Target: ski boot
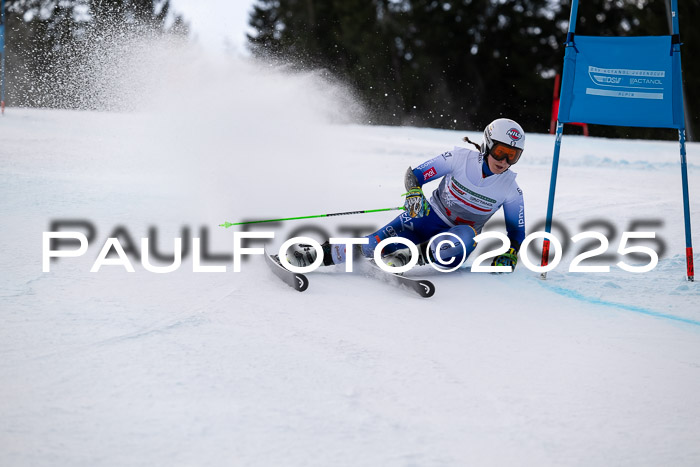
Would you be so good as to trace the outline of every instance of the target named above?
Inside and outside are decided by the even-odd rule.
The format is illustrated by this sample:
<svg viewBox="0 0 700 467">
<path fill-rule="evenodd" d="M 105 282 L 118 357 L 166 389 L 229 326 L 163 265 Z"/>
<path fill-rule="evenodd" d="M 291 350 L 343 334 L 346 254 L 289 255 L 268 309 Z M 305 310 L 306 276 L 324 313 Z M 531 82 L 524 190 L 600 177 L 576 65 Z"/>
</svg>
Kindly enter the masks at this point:
<svg viewBox="0 0 700 467">
<path fill-rule="evenodd" d="M 312 265 L 317 258 L 317 252 L 315 248 L 308 244 L 294 244 L 287 249 L 286 257 L 288 262 L 294 266 L 299 267 L 304 267 Z M 323 250 L 323 265 L 325 266 L 334 264 L 331 255 L 331 247 L 329 242 L 326 242 L 321 245 Z"/>
<path fill-rule="evenodd" d="M 382 258 L 387 266 L 397 267 L 401 267 L 407 264 L 411 259 L 411 252 L 409 248 L 402 248 L 386 255 Z M 422 245 L 418 245 L 418 259 L 417 266 L 421 266 L 427 264 L 425 258 L 425 247 Z"/>
</svg>

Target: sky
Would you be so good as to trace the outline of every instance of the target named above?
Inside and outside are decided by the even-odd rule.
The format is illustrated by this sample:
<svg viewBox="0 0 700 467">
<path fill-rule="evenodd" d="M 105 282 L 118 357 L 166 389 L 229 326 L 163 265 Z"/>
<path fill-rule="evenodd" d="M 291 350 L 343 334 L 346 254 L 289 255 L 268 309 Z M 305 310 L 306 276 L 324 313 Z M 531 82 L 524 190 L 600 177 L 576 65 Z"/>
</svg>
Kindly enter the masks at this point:
<svg viewBox="0 0 700 467">
<path fill-rule="evenodd" d="M 171 9 L 175 12 L 180 13 L 189 24 L 193 39 L 208 49 L 214 51 L 224 51 L 228 42 L 235 52 L 248 55 L 245 46 L 246 40 L 245 35 L 248 30 L 248 16 L 255 0 L 171 0 Z"/>
</svg>

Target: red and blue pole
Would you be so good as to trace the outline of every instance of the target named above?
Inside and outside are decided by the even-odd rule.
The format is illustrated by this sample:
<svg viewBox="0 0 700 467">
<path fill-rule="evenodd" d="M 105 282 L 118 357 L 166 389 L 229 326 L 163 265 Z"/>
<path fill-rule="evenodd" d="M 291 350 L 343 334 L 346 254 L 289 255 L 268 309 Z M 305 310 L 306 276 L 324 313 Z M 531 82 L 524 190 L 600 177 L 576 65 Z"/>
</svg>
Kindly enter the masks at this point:
<svg viewBox="0 0 700 467">
<path fill-rule="evenodd" d="M 682 185 L 683 205 L 685 228 L 687 277 L 688 281 L 694 281 L 694 270 L 692 240 L 689 200 L 689 193 L 687 169 L 686 146 L 686 138 L 685 119 L 683 116 L 683 124 L 679 129 L 680 154 Z M 672 34 L 674 39 L 672 42 L 672 52 L 674 56 L 674 74 L 678 73 L 678 86 L 682 89 L 676 90 L 678 93 L 679 106 L 683 106 L 682 83 L 680 60 L 680 42 L 677 0 L 671 0 Z"/>
</svg>

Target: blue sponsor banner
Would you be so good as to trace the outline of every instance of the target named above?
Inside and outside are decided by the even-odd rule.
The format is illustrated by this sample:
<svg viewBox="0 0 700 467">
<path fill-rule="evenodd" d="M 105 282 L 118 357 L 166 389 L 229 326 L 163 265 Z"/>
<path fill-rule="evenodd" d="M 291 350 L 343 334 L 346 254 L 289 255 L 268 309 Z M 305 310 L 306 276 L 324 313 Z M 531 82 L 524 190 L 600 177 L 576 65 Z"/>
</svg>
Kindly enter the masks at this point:
<svg viewBox="0 0 700 467">
<path fill-rule="evenodd" d="M 559 122 L 579 122 L 622 126 L 683 128 L 682 102 L 673 102 L 679 98 L 680 74 L 674 74 L 674 62 L 680 63 L 680 55 L 672 51 L 671 36 L 633 37 L 603 37 L 575 36 L 575 44 L 568 46 L 566 50 L 559 116 Z"/>
</svg>

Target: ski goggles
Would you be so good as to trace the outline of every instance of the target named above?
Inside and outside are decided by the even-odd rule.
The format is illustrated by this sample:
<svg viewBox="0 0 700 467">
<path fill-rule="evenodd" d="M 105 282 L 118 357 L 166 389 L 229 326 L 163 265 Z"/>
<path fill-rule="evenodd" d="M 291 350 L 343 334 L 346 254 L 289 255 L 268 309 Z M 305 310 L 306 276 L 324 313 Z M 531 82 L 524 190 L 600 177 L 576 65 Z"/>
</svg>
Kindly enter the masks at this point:
<svg viewBox="0 0 700 467">
<path fill-rule="evenodd" d="M 518 162 L 523 150 L 519 148 L 495 141 L 494 143 L 489 152 L 489 153 L 495 160 L 499 161 L 506 160 L 511 166 Z"/>
</svg>

